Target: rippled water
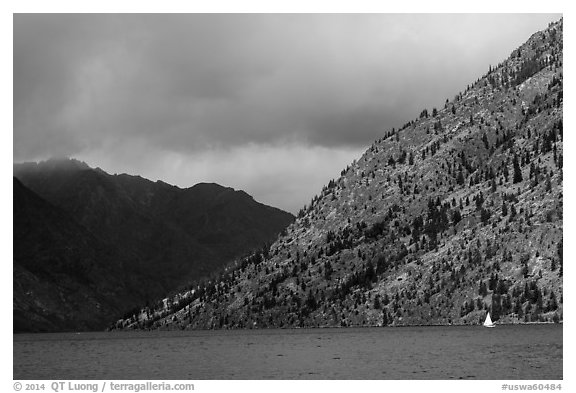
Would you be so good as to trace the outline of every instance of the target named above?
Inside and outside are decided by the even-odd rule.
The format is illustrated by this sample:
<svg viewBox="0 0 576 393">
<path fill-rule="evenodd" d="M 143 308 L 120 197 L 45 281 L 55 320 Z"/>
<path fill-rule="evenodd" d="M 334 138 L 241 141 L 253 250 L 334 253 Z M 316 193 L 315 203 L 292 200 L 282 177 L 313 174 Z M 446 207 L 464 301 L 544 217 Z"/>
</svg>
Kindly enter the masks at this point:
<svg viewBox="0 0 576 393">
<path fill-rule="evenodd" d="M 139 332 L 36 334 L 14 334 L 14 379 L 562 379 L 562 325 L 502 325 L 493 329 L 471 326 L 373 328 L 216 331 Z"/>
</svg>

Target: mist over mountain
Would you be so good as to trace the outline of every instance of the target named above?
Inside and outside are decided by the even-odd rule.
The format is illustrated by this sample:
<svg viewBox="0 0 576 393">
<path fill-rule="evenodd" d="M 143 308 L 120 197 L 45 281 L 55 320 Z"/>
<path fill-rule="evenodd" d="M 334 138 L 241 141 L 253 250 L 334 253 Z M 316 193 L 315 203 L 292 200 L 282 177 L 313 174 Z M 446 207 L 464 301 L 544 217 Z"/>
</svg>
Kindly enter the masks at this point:
<svg viewBox="0 0 576 393">
<path fill-rule="evenodd" d="M 417 118 L 408 121 L 399 129 L 390 129 L 359 158 L 341 172 L 341 177 L 331 180 L 270 247 L 239 260 L 220 273 L 218 280 L 207 281 L 116 322 L 114 328 L 153 328 L 172 329 L 346 326 L 428 324 L 478 324 L 490 312 L 493 320 L 501 322 L 557 322 L 563 319 L 563 174 L 563 20 L 534 35 L 500 64 L 487 66 L 487 72 L 440 107 L 422 110 Z"/>
<path fill-rule="evenodd" d="M 231 260 L 272 241 L 294 219 L 291 214 L 259 203 L 246 193 L 215 184 L 198 184 L 185 190 L 162 182 L 153 182 L 138 176 L 112 175 L 73 159 L 53 159 L 46 162 L 14 164 L 14 310 L 16 331 L 47 331 L 100 329 L 139 304 L 146 303 L 195 280 L 206 277 Z"/>
</svg>

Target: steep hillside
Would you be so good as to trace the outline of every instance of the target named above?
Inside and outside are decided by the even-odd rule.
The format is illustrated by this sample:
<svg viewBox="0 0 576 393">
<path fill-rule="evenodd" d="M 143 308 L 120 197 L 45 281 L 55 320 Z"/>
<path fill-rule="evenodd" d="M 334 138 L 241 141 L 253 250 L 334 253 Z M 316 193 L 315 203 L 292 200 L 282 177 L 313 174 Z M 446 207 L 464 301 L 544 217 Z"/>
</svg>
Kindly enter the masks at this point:
<svg viewBox="0 0 576 393">
<path fill-rule="evenodd" d="M 488 309 L 494 321 L 507 322 L 555 321 L 562 320 L 562 217 L 563 95 L 562 40 L 563 20 L 534 35 L 505 60 L 438 109 L 426 110 L 398 130 L 389 130 L 335 180 L 331 180 L 269 249 L 237 261 L 223 272 L 217 280 L 202 283 L 116 323 L 116 328 L 220 328 L 437 324 L 476 324 L 483 320 Z"/>
<path fill-rule="evenodd" d="M 189 281 L 208 276 L 229 261 L 274 240 L 278 233 L 295 219 L 290 214 L 254 201 L 248 194 L 215 184 L 199 184 L 186 190 L 160 182 L 152 182 L 141 177 L 125 175 L 110 175 L 99 169 L 92 169 L 85 164 L 75 160 L 50 160 L 40 163 L 14 164 L 14 174 L 21 182 L 62 213 L 81 230 L 68 230 L 78 236 L 55 235 L 71 247 L 83 248 L 85 232 L 96 239 L 100 248 L 104 247 L 114 255 L 105 259 L 98 256 L 72 258 L 65 247 L 45 242 L 37 230 L 40 225 L 45 234 L 55 222 L 38 220 L 27 225 L 28 230 L 23 230 L 14 238 L 15 248 L 32 251 L 26 256 L 28 262 L 39 265 L 33 250 L 41 245 L 44 252 L 60 265 L 64 259 L 69 262 L 62 269 L 63 274 L 71 273 L 81 265 L 88 263 L 109 272 L 108 264 L 122 265 L 122 271 L 136 283 L 137 294 L 127 297 L 130 301 L 118 297 L 113 308 L 115 318 L 137 305 L 145 304 L 167 292 L 172 291 Z M 69 328 L 82 329 L 88 328 L 74 318 L 70 317 Z M 21 194 L 14 194 L 14 209 L 19 209 Z M 14 227 L 23 227 L 20 215 L 15 215 Z M 22 285 L 23 291 L 30 291 L 31 280 Z M 103 273 L 102 280 L 117 281 Z M 77 302 L 69 292 L 66 301 Z M 111 321 L 101 320 L 100 328 Z M 83 312 L 92 308 L 87 303 Z M 46 272 L 52 274 L 51 268 L 45 268 Z M 38 293 L 40 303 L 45 299 Z"/>
<path fill-rule="evenodd" d="M 76 222 L 66 213 L 47 202 L 14 179 L 13 183 L 14 201 L 14 283 L 13 299 L 14 331 L 52 331 L 67 330 L 73 327 L 81 330 L 102 329 L 109 320 L 122 314 L 123 309 L 134 306 L 141 299 L 139 287 L 133 275 L 127 274 L 119 262 L 131 257 L 109 247 Z M 151 279 L 145 282 L 151 286 L 155 285 Z"/>
</svg>

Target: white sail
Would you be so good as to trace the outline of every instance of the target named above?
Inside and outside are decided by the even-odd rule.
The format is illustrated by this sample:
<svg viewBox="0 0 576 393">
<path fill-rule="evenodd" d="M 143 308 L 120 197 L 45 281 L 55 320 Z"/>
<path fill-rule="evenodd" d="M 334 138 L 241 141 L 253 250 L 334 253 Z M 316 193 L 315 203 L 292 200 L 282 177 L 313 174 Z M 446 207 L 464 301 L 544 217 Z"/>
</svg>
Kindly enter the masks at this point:
<svg viewBox="0 0 576 393">
<path fill-rule="evenodd" d="M 490 313 L 488 311 L 484 324 L 485 327 L 494 327 L 494 325 L 490 317 Z"/>
</svg>

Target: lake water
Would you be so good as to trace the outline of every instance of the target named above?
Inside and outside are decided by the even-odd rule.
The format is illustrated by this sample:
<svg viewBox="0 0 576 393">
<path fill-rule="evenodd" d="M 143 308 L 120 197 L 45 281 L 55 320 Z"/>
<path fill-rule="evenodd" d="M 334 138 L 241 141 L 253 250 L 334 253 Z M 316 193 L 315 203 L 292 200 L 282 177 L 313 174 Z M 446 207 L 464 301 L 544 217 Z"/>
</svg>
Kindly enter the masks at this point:
<svg viewBox="0 0 576 393">
<path fill-rule="evenodd" d="M 13 339 L 13 379 L 281 379 L 548 379 L 562 379 L 563 338 L 561 325 L 501 325 L 491 329 L 475 326 L 368 328 L 218 331 L 126 332 L 113 332 L 38 334 L 16 334 Z"/>
</svg>

